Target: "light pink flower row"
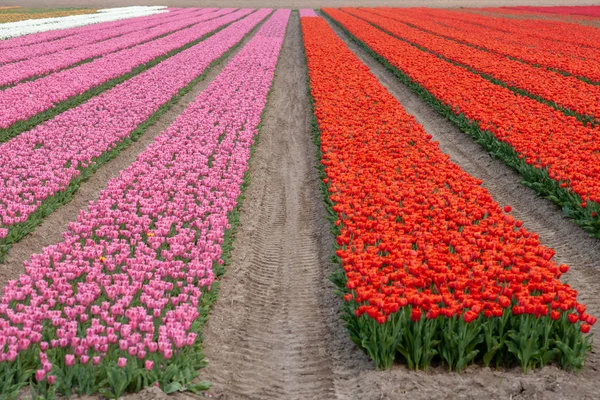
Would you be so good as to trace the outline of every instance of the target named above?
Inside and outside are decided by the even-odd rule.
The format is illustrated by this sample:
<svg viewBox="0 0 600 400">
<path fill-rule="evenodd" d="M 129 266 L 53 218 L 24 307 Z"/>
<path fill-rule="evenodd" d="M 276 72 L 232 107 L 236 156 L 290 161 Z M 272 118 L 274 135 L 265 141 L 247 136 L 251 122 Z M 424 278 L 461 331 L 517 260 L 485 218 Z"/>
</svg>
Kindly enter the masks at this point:
<svg viewBox="0 0 600 400">
<path fill-rule="evenodd" d="M 189 11 L 180 11 L 153 15 L 149 19 L 141 21 L 136 21 L 107 30 L 105 29 L 92 31 L 77 35 L 73 35 L 48 42 L 44 42 L 12 49 L 11 51 L 5 51 L 0 53 L 0 64 L 4 64 L 17 61 L 39 57 L 43 55 L 68 49 L 71 49 L 91 44 L 133 32 L 140 31 L 193 16 L 197 16 L 212 12 L 217 9 L 193 9 Z"/>
<path fill-rule="evenodd" d="M 50 348 L 60 348 L 68 367 L 78 362 L 99 364 L 109 351 L 122 367 L 126 364 L 125 356 L 143 359 L 156 352 L 166 359 L 176 357 L 178 350 L 195 344 L 197 334 L 190 329 L 197 317 L 203 288 L 209 288 L 214 280 L 213 263 L 220 262 L 225 229 L 229 228 L 227 214 L 235 207 L 262 112 L 264 108 L 291 11 L 279 9 L 263 26 L 256 35 L 233 59 L 209 87 L 118 177 L 111 180 L 95 202 L 70 225 L 62 243 L 45 248 L 42 254 L 34 255 L 26 264 L 26 274 L 6 285 L 0 306 L 0 361 L 11 361 L 38 342 L 43 353 Z M 39 358 L 43 371 L 51 371 L 53 354 L 49 357 L 43 354 Z M 51 340 L 42 341 L 42 334 L 47 334 Z"/>
<path fill-rule="evenodd" d="M 23 80 L 62 69 L 85 60 L 97 57 L 143 43 L 193 24 L 197 27 L 202 25 L 202 22 L 233 11 L 235 9 L 223 9 L 213 13 L 199 16 L 195 15 L 167 24 L 126 34 L 106 40 L 72 49 L 65 50 L 26 60 L 0 66 L 0 86 L 14 84 Z"/>
<path fill-rule="evenodd" d="M 314 10 L 315 9 L 300 9 L 300 17 L 318 17 L 318 16 Z"/>
<path fill-rule="evenodd" d="M 248 32 L 269 14 L 271 10 L 261 9 L 201 42 L 80 105 L 65 112 L 27 132 L 23 133 L 0 146 L 0 228 L 23 222 L 36 210 L 43 200 L 65 189 L 73 178 L 80 174 L 80 168 L 89 166 L 93 159 L 112 149 L 136 128 L 208 67 L 210 63 L 222 55 L 245 36 Z"/>
<path fill-rule="evenodd" d="M 54 30 L 21 36 L 0 41 L 0 50 L 15 49 L 20 47 L 27 46 L 44 42 L 48 42 L 75 35 L 83 35 L 90 32 L 111 29 L 117 29 L 126 25 L 143 21 L 150 21 L 157 15 L 153 15 L 141 17 L 136 17 L 108 22 L 58 30 Z M 185 9 L 168 9 L 170 13 Z"/>
<path fill-rule="evenodd" d="M 7 128 L 19 120 L 25 120 L 59 103 L 127 73 L 139 66 L 195 40 L 224 25 L 251 13 L 253 9 L 243 9 L 179 31 L 158 39 L 153 40 L 137 46 L 109 54 L 79 66 L 54 73 L 42 78 L 22 83 L 0 92 L 0 107 L 3 111 L 0 115 L 0 128 Z"/>
</svg>

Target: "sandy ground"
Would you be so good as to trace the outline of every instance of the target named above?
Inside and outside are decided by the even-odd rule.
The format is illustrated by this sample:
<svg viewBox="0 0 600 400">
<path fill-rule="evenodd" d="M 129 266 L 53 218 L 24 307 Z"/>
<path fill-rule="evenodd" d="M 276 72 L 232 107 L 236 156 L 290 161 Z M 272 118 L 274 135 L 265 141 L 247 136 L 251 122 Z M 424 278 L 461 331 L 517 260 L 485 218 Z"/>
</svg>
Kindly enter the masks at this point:
<svg viewBox="0 0 600 400">
<path fill-rule="evenodd" d="M 587 5 L 599 4 L 597 0 L 472 0 L 2 0 L 0 4 L 9 6 L 16 5 L 27 7 L 85 7 L 96 8 L 115 7 L 129 5 L 165 5 L 175 7 L 276 7 L 280 8 L 287 7 L 297 8 L 302 7 L 318 8 L 323 7 L 363 6 L 368 7 L 382 6 L 399 7 L 421 7 L 425 6 L 436 7 L 489 7 L 519 5 Z"/>
<path fill-rule="evenodd" d="M 241 225 L 234 252 L 232 266 L 225 276 L 219 300 L 207 326 L 205 346 L 209 366 L 201 375 L 215 383 L 214 392 L 225 398 L 269 398 L 294 399 L 332 398 L 335 391 L 334 359 L 331 355 L 329 346 L 337 342 L 328 340 L 327 312 L 335 303 L 331 288 L 324 284 L 327 274 L 326 264 L 332 245 L 322 200 L 318 190 L 318 177 L 314 168 L 316 164 L 315 147 L 311 140 L 311 117 L 306 84 L 306 68 L 303 61 L 299 21 L 294 14 L 289 25 L 266 113 L 257 151 L 252 161 L 251 182 L 243 207 Z"/>
</svg>

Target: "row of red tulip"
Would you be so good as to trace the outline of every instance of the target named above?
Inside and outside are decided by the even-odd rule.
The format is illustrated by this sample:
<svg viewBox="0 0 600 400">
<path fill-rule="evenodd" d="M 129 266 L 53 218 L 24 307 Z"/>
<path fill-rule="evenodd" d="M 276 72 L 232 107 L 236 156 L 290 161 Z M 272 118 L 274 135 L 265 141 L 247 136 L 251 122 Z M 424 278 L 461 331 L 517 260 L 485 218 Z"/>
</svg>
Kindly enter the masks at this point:
<svg viewBox="0 0 600 400">
<path fill-rule="evenodd" d="M 451 368 L 461 369 L 473 361 L 503 364 L 520 363 L 525 370 L 555 359 L 566 367 L 581 368 L 588 347 L 586 334 L 596 320 L 576 298 L 576 291 L 558 279 L 569 267 L 552 262 L 553 250 L 541 246 L 537 235 L 527 230 L 509 214 L 511 207 L 501 208 L 477 180 L 463 171 L 444 154 L 416 120 L 406 112 L 321 18 L 302 17 L 302 26 L 310 85 L 318 131 L 326 199 L 337 219 L 333 225 L 337 238 L 337 254 L 343 269 L 333 278 L 344 294 L 344 317 L 353 340 L 372 357 L 378 368 L 389 368 L 399 354 L 411 368 L 426 368 L 437 359 Z M 366 24 L 338 10 L 323 10 L 366 40 L 372 33 L 359 23 Z M 534 343 L 532 348 L 524 348 L 523 341 Z M 394 47 L 394 42 L 388 39 L 387 46 Z"/>
<path fill-rule="evenodd" d="M 595 236 L 600 236 L 600 203 L 600 129 L 583 125 L 575 118 L 531 98 L 519 95 L 478 75 L 405 42 L 395 38 L 366 22 L 340 10 L 326 11 L 394 69 L 425 91 L 448 110 L 449 118 L 463 117 L 465 121 L 461 128 L 470 129 L 478 139 L 489 141 L 488 149 L 522 174 L 529 184 L 541 193 L 565 208 L 566 213 Z"/>
<path fill-rule="evenodd" d="M 526 36 L 461 21 L 445 19 L 443 24 L 439 23 L 441 16 L 434 17 L 427 14 L 416 12 L 409 12 L 396 9 L 390 13 L 389 9 L 384 14 L 429 32 L 449 38 L 527 63 L 553 69 L 595 82 L 600 82 L 600 60 L 596 49 L 540 38 Z"/>
<path fill-rule="evenodd" d="M 484 74 L 503 83 L 532 95 L 540 97 L 547 102 L 553 102 L 558 106 L 576 113 L 582 116 L 587 116 L 600 120 L 600 87 L 590 84 L 571 76 L 565 76 L 556 72 L 522 63 L 498 54 L 469 46 L 413 27 L 389 17 L 384 16 L 384 13 L 362 9 L 348 9 L 343 10 L 375 25 L 395 36 L 472 69 L 478 73 Z"/>
</svg>

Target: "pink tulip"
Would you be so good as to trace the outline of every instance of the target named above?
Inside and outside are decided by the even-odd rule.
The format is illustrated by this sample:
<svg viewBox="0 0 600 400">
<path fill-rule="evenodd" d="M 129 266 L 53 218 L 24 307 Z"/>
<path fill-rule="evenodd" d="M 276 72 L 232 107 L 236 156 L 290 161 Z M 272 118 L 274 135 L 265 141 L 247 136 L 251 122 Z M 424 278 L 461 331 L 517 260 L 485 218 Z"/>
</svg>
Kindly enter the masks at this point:
<svg viewBox="0 0 600 400">
<path fill-rule="evenodd" d="M 43 380 L 44 380 L 46 372 L 45 370 L 41 369 L 36 371 L 35 376 L 36 381 L 40 382 Z"/>
<path fill-rule="evenodd" d="M 75 357 L 73 354 L 69 354 L 65 355 L 65 362 L 66 366 L 72 366 L 74 365 Z"/>
<path fill-rule="evenodd" d="M 144 366 L 145 364 L 145 369 L 149 371 L 152 370 L 154 366 L 154 362 L 151 360 L 146 360 Z"/>
<path fill-rule="evenodd" d="M 76 354 L 82 364 L 88 364 L 91 354 L 93 365 L 99 365 L 103 357 L 120 348 L 144 362 L 144 368 L 153 369 L 155 361 L 147 359 L 149 353 L 167 360 L 187 353 L 176 349 L 194 346 L 198 336 L 190 329 L 199 316 L 198 307 L 203 291 L 211 286 L 216 277 L 211 267 L 221 259 L 223 238 L 228 226 L 227 215 L 235 207 L 250 154 L 250 149 L 274 74 L 290 11 L 278 10 L 214 80 L 164 132 L 137 157 L 136 161 L 109 181 L 98 197 L 69 224 L 62 241 L 32 256 L 25 264 L 25 273 L 6 284 L 0 304 L 0 341 L 5 340 L 9 350 L 6 357 L 16 359 L 19 340 L 56 333 L 49 341 L 53 350 L 59 346 L 69 352 L 65 357 L 65 364 L 73 367 Z M 214 48 L 204 46 L 202 53 L 191 46 L 185 66 L 202 72 L 204 60 L 218 55 L 230 48 L 230 35 L 240 38 L 271 10 L 261 10 L 252 16 L 230 25 L 231 31 L 211 43 Z M 54 173 L 63 174 L 62 166 L 56 169 L 40 173 L 47 182 L 39 187 L 47 196 L 69 180 L 50 182 Z M 162 73 L 160 81 L 183 82 L 191 76 L 177 69 Z M 83 162 L 96 151 L 90 136 L 89 146 L 80 148 L 87 154 L 77 159 Z M 165 244 L 158 256 L 151 243 Z M 119 357 L 117 366 L 126 368 L 127 358 Z M 47 374 L 52 369 L 45 366 L 40 355 L 40 363 Z M 70 140 L 69 145 L 80 146 L 81 141 Z M 80 133 L 88 129 L 83 118 Z M 130 108 L 126 115 L 134 115 L 136 111 Z M 81 315 L 89 315 L 87 322 L 82 321 Z M 151 231 L 154 235 L 145 239 L 145 233 Z M 56 352 L 48 351 L 53 362 Z M 56 154 L 42 151 L 39 156 Z M 207 166 L 212 155 L 212 167 Z M 3 192 L 0 179 L 0 199 Z M 96 135 L 95 141 L 105 140 Z M 172 295 L 176 287 L 179 295 Z"/>
</svg>

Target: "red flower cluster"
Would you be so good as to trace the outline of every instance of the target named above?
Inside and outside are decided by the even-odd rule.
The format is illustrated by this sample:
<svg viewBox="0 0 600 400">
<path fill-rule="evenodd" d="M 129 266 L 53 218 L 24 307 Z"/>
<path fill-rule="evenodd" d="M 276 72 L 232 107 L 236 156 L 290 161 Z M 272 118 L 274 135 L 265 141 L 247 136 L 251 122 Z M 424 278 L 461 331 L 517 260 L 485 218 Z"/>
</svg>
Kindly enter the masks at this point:
<svg viewBox="0 0 600 400">
<path fill-rule="evenodd" d="M 551 22 L 555 24 L 563 24 L 544 37 L 532 36 L 531 33 L 539 30 L 544 31 L 544 21 L 534 20 L 517 21 L 529 29 L 513 29 L 507 19 L 483 17 L 475 18 L 447 10 L 423 11 L 408 9 L 394 9 L 393 11 L 380 9 L 381 14 L 403 21 L 436 34 L 444 36 L 486 49 L 493 52 L 544 67 L 558 69 L 573 75 L 587 78 L 593 81 L 600 81 L 600 72 L 598 48 L 598 41 L 600 37 L 597 29 L 591 29 L 578 24 Z M 557 40 L 557 36 L 562 30 L 562 38 L 576 37 L 568 42 Z M 468 18 L 468 22 L 461 20 Z"/>
<path fill-rule="evenodd" d="M 565 76 L 556 72 L 522 63 L 492 52 L 475 48 L 410 26 L 385 15 L 390 15 L 389 11 L 385 12 L 377 10 L 361 9 L 342 9 L 347 12 L 373 24 L 394 35 L 449 59 L 467 66 L 480 73 L 486 74 L 507 84 L 543 98 L 582 115 L 588 115 L 600 120 L 600 87 L 583 81 L 572 76 Z M 430 25 L 420 18 L 422 26 Z M 595 49 L 594 52 L 600 60 L 600 55 Z"/>
<path fill-rule="evenodd" d="M 571 189 L 586 201 L 600 202 L 600 130 L 587 127 L 574 118 L 535 100 L 518 95 L 479 76 L 423 51 L 403 41 L 394 38 L 366 22 L 339 10 L 327 9 L 327 13 L 368 46 L 452 109 L 457 114 L 462 113 L 470 120 L 478 122 L 480 127 L 493 133 L 498 140 L 508 143 L 527 163 L 541 169 L 547 169 L 549 177 L 561 183 L 562 187 Z"/>
<path fill-rule="evenodd" d="M 431 9 L 422 9 L 430 16 L 446 19 L 468 22 L 474 25 L 489 28 L 494 31 L 506 32 L 515 34 L 519 38 L 524 39 L 530 37 L 545 39 L 552 41 L 556 44 L 560 42 L 571 43 L 576 45 L 575 51 L 582 47 L 599 48 L 600 32 L 595 26 L 586 26 L 576 22 L 585 19 L 592 21 L 595 19 L 580 16 L 575 19 L 554 20 L 526 19 L 514 19 L 500 18 L 473 13 L 447 10 Z M 503 12 L 507 11 L 505 8 Z"/>
<path fill-rule="evenodd" d="M 525 314 L 552 322 L 551 316 L 571 314 L 591 325 L 596 321 L 576 299 L 577 292 L 557 279 L 569 268 L 552 262 L 554 251 L 540 245 L 537 235 L 528 231 L 509 214 L 510 205 L 503 210 L 477 180 L 452 163 L 420 125 L 402 107 L 320 18 L 301 18 L 312 96 L 321 139 L 322 162 L 327 178 L 323 180 L 327 185 L 340 232 L 337 238 L 337 251 L 347 278 L 345 301 L 355 304 L 355 317 L 367 316 L 384 325 L 399 311 L 409 308 L 412 322 L 458 317 L 467 324 L 479 319 L 490 319 L 508 314 L 516 317 Z M 338 10 L 325 9 L 326 12 L 362 38 L 371 38 L 365 23 Z M 397 42 L 385 35 L 390 48 Z"/>
<path fill-rule="evenodd" d="M 524 6 L 517 6 L 515 7 L 510 7 L 511 9 L 518 10 L 528 11 L 532 12 L 551 13 L 573 15 L 578 15 L 600 17 L 600 6 L 562 6 L 546 7 Z"/>
</svg>

